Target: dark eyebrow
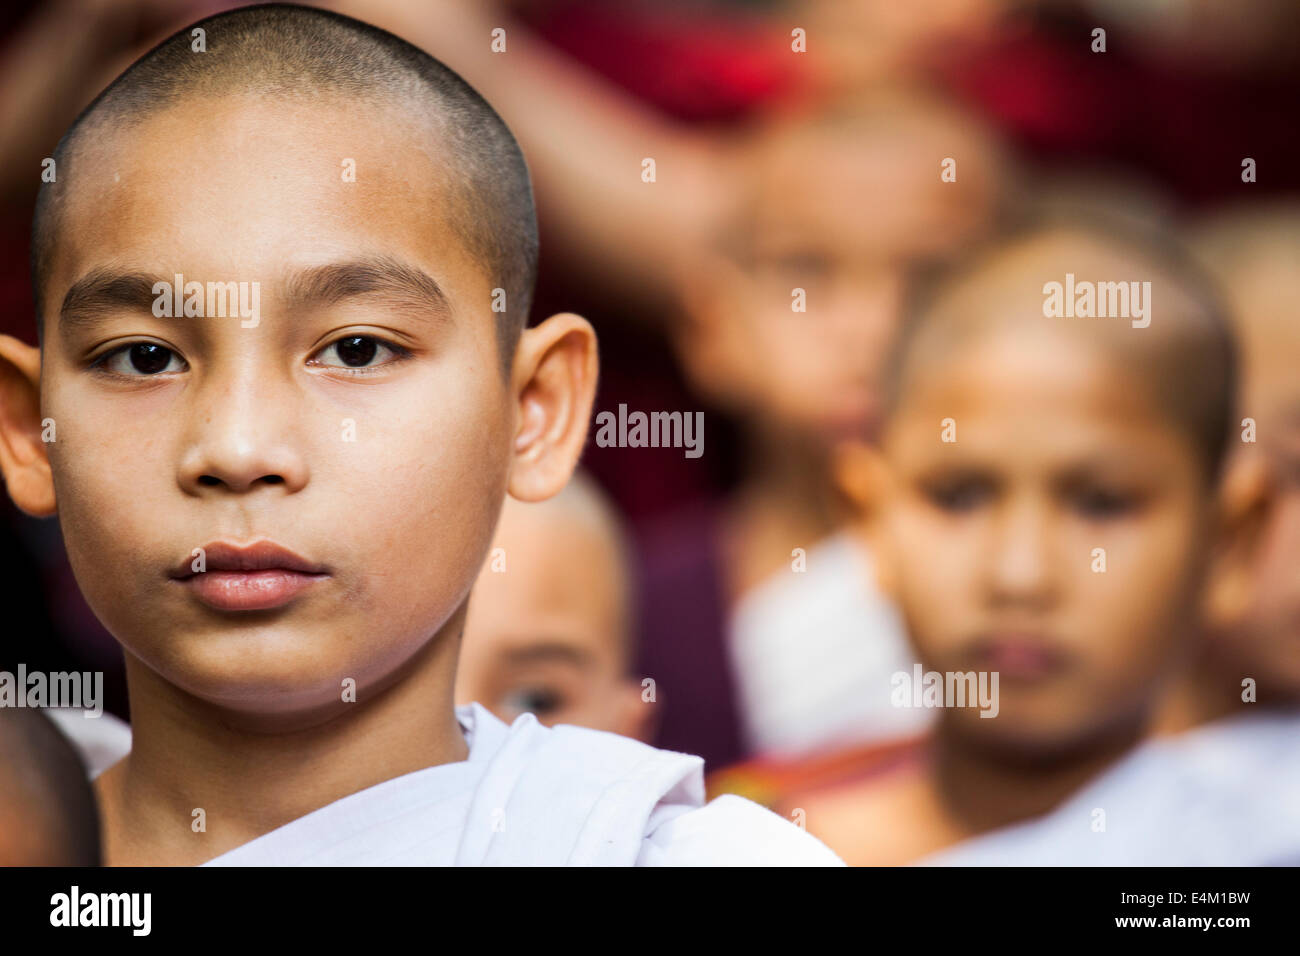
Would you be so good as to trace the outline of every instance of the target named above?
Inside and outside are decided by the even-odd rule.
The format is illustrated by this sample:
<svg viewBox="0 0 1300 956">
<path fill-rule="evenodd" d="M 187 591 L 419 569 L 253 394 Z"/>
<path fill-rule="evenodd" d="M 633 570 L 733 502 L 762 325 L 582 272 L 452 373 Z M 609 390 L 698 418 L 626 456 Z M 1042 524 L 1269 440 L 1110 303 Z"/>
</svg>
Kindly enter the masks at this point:
<svg viewBox="0 0 1300 956">
<path fill-rule="evenodd" d="M 451 318 L 450 303 L 438 282 L 423 271 L 394 258 L 381 256 L 309 268 L 292 275 L 287 282 L 288 298 L 295 303 L 333 304 L 352 297 L 373 294 L 433 312 L 441 318 Z M 69 289 L 60 308 L 60 326 L 69 332 L 90 326 L 107 313 L 122 309 L 152 313 L 155 298 L 154 287 L 159 282 L 171 287 L 175 278 L 139 272 L 118 272 L 108 268 L 98 268 L 77 280 Z"/>
<path fill-rule="evenodd" d="M 547 661 L 556 661 L 568 663 L 580 667 L 587 667 L 591 661 L 591 655 L 587 650 L 566 644 L 557 640 L 511 648 L 506 651 L 504 656 L 512 664 L 521 665 L 531 663 L 543 663 Z"/>
<path fill-rule="evenodd" d="M 382 256 L 310 268 L 292 276 L 287 283 L 288 297 L 293 302 L 333 304 L 352 297 L 374 294 L 431 311 L 444 318 L 451 317 L 450 303 L 438 282 L 423 271 L 394 258 Z"/>
<path fill-rule="evenodd" d="M 151 312 L 155 296 L 153 289 L 157 282 L 170 283 L 169 279 L 142 273 L 122 273 L 100 267 L 79 279 L 70 287 L 63 300 L 60 310 L 60 325 L 69 331 L 90 325 L 106 313 L 118 309 Z"/>
</svg>

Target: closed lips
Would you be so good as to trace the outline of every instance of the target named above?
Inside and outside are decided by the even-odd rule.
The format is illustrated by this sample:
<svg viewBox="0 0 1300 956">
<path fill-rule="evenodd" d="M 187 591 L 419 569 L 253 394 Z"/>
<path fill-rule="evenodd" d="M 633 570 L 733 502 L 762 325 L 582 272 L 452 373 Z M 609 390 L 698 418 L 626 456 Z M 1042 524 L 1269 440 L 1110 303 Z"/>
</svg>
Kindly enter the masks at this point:
<svg viewBox="0 0 1300 956">
<path fill-rule="evenodd" d="M 213 542 L 201 548 L 202 567 L 208 572 L 250 572 L 270 570 L 286 571 L 304 574 L 324 574 L 329 572 L 324 566 L 308 560 L 290 550 L 272 542 L 263 540 L 247 546 L 240 546 L 225 542 Z M 194 566 L 201 556 L 193 554 L 170 572 L 172 577 L 183 580 L 195 576 Z"/>
</svg>

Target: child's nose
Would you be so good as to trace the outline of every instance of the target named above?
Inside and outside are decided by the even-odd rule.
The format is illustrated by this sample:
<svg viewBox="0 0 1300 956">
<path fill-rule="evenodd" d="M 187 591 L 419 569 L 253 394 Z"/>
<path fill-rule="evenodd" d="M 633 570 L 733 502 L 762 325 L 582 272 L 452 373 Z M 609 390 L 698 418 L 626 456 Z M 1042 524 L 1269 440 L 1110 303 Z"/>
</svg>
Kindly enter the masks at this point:
<svg viewBox="0 0 1300 956">
<path fill-rule="evenodd" d="M 1050 551 L 1050 517 L 1046 503 L 1031 500 L 1008 503 L 997 515 L 987 560 L 990 596 L 996 603 L 1020 605 L 1028 609 L 1043 610 L 1055 600 L 1055 578 Z"/>
<path fill-rule="evenodd" d="M 191 426 L 186 438 L 177 480 L 188 494 L 201 494 L 209 488 L 243 493 L 264 486 L 282 486 L 287 493 L 301 489 L 307 483 L 307 466 L 296 438 L 301 420 L 285 397 L 268 395 L 265 387 L 258 388 L 251 383 L 230 383 L 201 398 L 190 413 Z"/>
</svg>

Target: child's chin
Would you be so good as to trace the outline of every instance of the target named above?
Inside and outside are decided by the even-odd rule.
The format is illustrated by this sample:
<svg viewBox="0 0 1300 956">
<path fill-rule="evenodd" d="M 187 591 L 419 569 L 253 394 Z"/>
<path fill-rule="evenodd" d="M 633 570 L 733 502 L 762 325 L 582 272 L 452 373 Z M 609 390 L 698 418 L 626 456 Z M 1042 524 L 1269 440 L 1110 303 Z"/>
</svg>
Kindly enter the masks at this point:
<svg viewBox="0 0 1300 956">
<path fill-rule="evenodd" d="M 222 713 L 224 723 L 233 728 L 256 731 L 291 731 L 319 725 L 343 713 L 355 704 L 343 699 L 340 689 L 342 679 L 328 678 L 321 680 L 315 675 L 289 675 L 258 679 L 205 673 L 190 681 L 185 689 L 194 697 Z"/>
<path fill-rule="evenodd" d="M 282 715 L 340 709 L 347 706 L 360 679 L 360 665 L 349 658 L 357 649 L 355 642 L 346 642 L 347 647 L 334 647 L 331 640 L 278 632 L 274 634 L 243 633 L 238 640 L 195 640 L 182 647 L 172 647 L 160 657 L 154 669 L 165 681 L 211 705 L 248 714 Z"/>
<path fill-rule="evenodd" d="M 993 744 L 1028 749 L 1050 749 L 1079 734 L 1086 733 L 1087 715 L 1072 714 L 1069 708 L 1062 707 L 1059 698 L 1054 700 L 1045 695 L 1022 696 L 1003 692 L 996 703 L 996 709 L 956 708 L 958 722 L 965 734 L 974 735 Z"/>
<path fill-rule="evenodd" d="M 1040 708 L 1028 710 L 1004 699 L 998 717 L 965 722 L 967 737 L 988 753 L 998 754 L 1007 759 L 1027 763 L 1055 763 L 1067 755 L 1073 757 L 1109 746 L 1121 728 L 1100 723 L 1094 711 L 1075 713 L 1059 707 L 1050 712 Z"/>
</svg>

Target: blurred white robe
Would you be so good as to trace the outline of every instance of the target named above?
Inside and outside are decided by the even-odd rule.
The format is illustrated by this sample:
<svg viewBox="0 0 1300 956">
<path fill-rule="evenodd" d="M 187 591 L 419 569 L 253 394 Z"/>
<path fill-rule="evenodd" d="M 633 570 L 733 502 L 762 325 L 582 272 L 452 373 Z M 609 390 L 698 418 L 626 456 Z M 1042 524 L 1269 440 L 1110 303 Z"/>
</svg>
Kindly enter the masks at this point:
<svg viewBox="0 0 1300 956">
<path fill-rule="evenodd" d="M 1129 866 L 1215 866 L 1300 865 L 1300 711 L 1234 717 L 1174 736 L 1146 742 L 1051 813 L 965 842 L 920 861 L 921 865 L 948 866 Z M 1104 819 L 1104 830 L 1095 828 Z"/>
<path fill-rule="evenodd" d="M 128 723 L 103 710 L 96 717 L 92 712 L 76 708 L 48 708 L 42 711 L 76 747 L 89 776 L 92 780 L 127 754 L 131 747 L 131 732 Z"/>
<path fill-rule="evenodd" d="M 823 540 L 807 551 L 803 571 L 781 570 L 738 599 L 730 617 L 728 647 L 735 678 L 747 745 L 753 753 L 790 757 L 856 745 L 918 736 L 926 731 L 935 715 L 931 709 L 893 706 L 891 677 L 898 672 L 910 674 L 916 659 L 907 642 L 899 613 L 875 586 L 872 556 L 846 531 Z"/>
</svg>

